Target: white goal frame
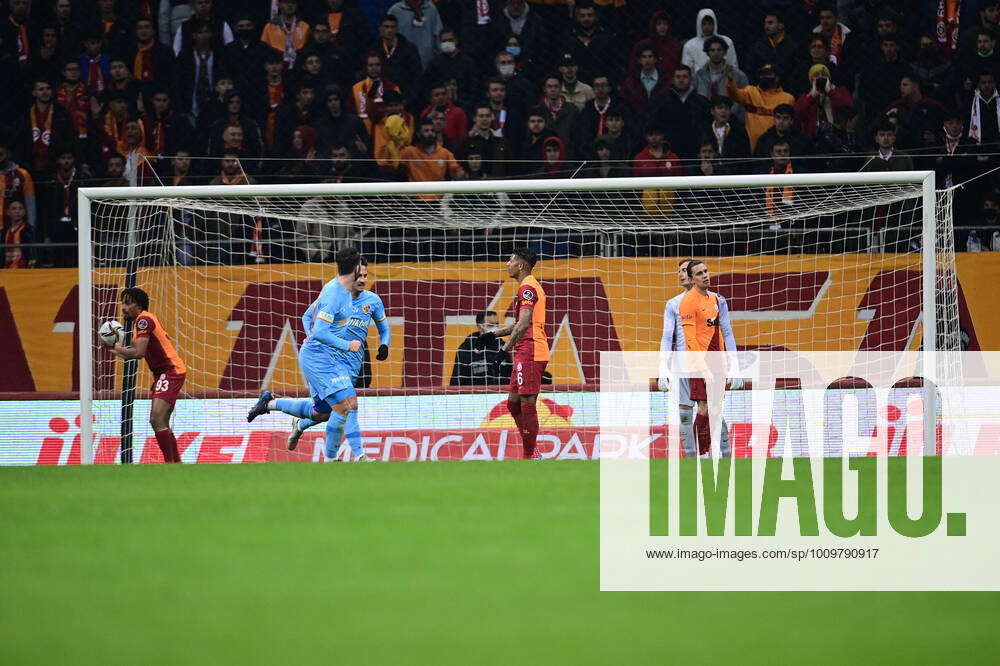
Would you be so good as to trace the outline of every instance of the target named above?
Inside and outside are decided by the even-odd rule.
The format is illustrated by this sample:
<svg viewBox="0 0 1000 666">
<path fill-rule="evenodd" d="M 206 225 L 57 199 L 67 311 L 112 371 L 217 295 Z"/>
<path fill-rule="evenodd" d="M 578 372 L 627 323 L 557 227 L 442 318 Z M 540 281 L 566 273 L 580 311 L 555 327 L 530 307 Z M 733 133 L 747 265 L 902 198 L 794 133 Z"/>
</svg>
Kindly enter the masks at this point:
<svg viewBox="0 0 1000 666">
<path fill-rule="evenodd" d="M 936 320 L 937 200 L 934 172 L 928 170 L 891 172 L 697 176 L 588 179 L 553 179 L 431 182 L 390 182 L 335 184 L 277 184 L 218 186 L 162 186 L 83 188 L 78 189 L 79 334 L 78 338 L 81 464 L 92 464 L 94 454 L 93 427 L 93 357 L 92 284 L 93 259 L 91 210 L 93 199 L 222 198 L 364 195 L 467 194 L 502 192 L 561 192 L 599 190 L 687 189 L 731 189 L 748 188 L 870 185 L 920 185 L 922 193 L 921 271 L 923 303 L 921 317 L 924 345 L 924 376 L 932 381 L 923 383 L 925 404 L 932 404 L 936 374 L 937 324 Z M 935 409 L 924 409 L 925 450 L 934 450 Z"/>
</svg>

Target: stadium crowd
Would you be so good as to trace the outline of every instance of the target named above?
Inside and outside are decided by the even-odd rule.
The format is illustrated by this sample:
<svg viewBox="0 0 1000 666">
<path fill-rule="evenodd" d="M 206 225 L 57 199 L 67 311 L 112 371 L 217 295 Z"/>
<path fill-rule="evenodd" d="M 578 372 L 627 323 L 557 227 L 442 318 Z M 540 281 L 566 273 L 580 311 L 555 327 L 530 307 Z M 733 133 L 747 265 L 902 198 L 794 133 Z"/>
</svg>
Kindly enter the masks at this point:
<svg viewBox="0 0 1000 666">
<path fill-rule="evenodd" d="M 984 0 L 410 0 L 8 0 L 0 23 L 0 211 L 6 267 L 74 265 L 75 251 L 22 246 L 26 243 L 73 243 L 76 239 L 76 188 L 82 185 L 245 183 L 699 175 L 933 168 L 940 188 L 964 184 L 955 197 L 955 224 L 978 227 L 956 235 L 957 250 L 1000 250 L 1000 182 L 988 172 L 1000 163 L 1000 104 L 997 89 L 1000 61 L 997 3 Z M 779 216 L 787 195 L 778 191 L 764 201 Z"/>
</svg>

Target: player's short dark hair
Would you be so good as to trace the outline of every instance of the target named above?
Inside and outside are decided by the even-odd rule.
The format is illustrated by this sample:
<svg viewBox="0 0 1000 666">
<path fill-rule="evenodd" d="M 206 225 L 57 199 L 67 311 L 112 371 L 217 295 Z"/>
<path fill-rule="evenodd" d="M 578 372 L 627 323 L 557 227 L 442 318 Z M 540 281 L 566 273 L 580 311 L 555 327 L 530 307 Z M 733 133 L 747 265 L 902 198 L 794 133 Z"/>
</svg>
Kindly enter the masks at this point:
<svg viewBox="0 0 1000 666">
<path fill-rule="evenodd" d="M 537 262 L 537 256 L 534 251 L 527 247 L 519 247 L 514 250 L 512 254 L 526 264 L 529 271 L 532 270 Z"/>
<path fill-rule="evenodd" d="M 397 17 L 391 14 L 384 14 L 379 20 L 379 25 L 386 22 L 398 23 Z"/>
<path fill-rule="evenodd" d="M 362 258 L 357 248 L 351 244 L 343 247 L 337 252 L 336 259 L 339 275 L 346 275 L 353 274 L 359 265 Z"/>
<path fill-rule="evenodd" d="M 359 260 L 359 266 L 363 266 L 367 267 L 369 262 L 366 258 L 362 256 Z"/>
<path fill-rule="evenodd" d="M 785 115 L 794 117 L 795 113 L 793 105 L 787 104 L 780 104 L 773 110 L 773 115 Z"/>
<path fill-rule="evenodd" d="M 674 74 L 678 71 L 687 71 L 689 75 L 693 74 L 691 67 L 685 64 L 679 64 L 674 67 Z"/>
<path fill-rule="evenodd" d="M 685 269 L 687 273 L 689 278 L 693 278 L 693 272 L 692 270 L 695 266 L 704 264 L 705 262 L 699 259 L 689 259 L 690 264 L 689 262 Z"/>
<path fill-rule="evenodd" d="M 149 306 L 149 298 L 147 293 L 139 287 L 131 287 L 122 290 L 121 295 L 121 301 L 133 303 L 137 305 L 144 311 L 148 310 Z"/>
<path fill-rule="evenodd" d="M 498 316 L 496 312 L 491 310 L 484 310 L 479 312 L 475 316 L 475 320 L 477 325 L 483 324 L 487 316 Z"/>
<path fill-rule="evenodd" d="M 698 261 L 696 259 L 688 257 L 683 259 L 678 263 L 678 267 L 685 265 L 686 263 Z"/>
<path fill-rule="evenodd" d="M 895 125 L 891 122 L 885 119 L 876 126 L 876 132 L 890 132 L 894 134 L 897 133 L 897 129 Z"/>
</svg>

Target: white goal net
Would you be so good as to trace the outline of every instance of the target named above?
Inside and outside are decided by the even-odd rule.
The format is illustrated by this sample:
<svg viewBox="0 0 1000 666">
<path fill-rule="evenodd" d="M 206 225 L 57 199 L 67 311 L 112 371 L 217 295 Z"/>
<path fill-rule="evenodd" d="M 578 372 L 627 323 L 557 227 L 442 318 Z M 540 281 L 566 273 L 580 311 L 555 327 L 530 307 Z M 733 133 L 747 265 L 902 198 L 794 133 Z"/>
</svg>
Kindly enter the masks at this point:
<svg viewBox="0 0 1000 666">
<path fill-rule="evenodd" d="M 123 389 L 130 389 L 132 371 L 100 345 L 95 332 L 103 321 L 121 318 L 120 293 L 124 286 L 139 286 L 150 295 L 150 308 L 168 331 L 189 370 L 182 397 L 199 401 L 200 416 L 222 436 L 245 424 L 246 405 L 265 388 L 286 396 L 307 395 L 295 355 L 304 338 L 300 316 L 336 271 L 332 259 L 337 247 L 353 243 L 369 261 L 369 286 L 384 302 L 392 333 L 390 356 L 384 363 L 373 360 L 379 341 L 373 326 L 368 342 L 372 358 L 356 381 L 363 396 L 422 396 L 456 392 L 506 392 L 503 367 L 473 377 L 456 350 L 476 327 L 476 314 L 492 310 L 504 322 L 516 287 L 503 266 L 515 246 L 530 246 L 540 258 L 534 273 L 548 294 L 547 331 L 552 349 L 545 392 L 596 391 L 601 351 L 658 349 L 664 303 L 679 292 L 676 264 L 684 257 L 702 258 L 712 271 L 712 289 L 727 297 L 740 349 L 839 350 L 958 349 L 959 323 L 949 194 L 927 189 L 925 172 L 893 174 L 829 174 L 807 176 L 501 181 L 84 190 L 81 240 L 91 251 L 80 264 L 85 347 L 81 369 L 82 398 L 92 406 L 97 448 L 131 426 L 137 452 L 151 434 L 140 411 L 123 410 Z M 433 402 L 396 402 L 392 414 L 415 426 L 447 427 L 449 411 L 428 408 Z M 141 362 L 135 373 L 135 394 L 125 394 L 124 401 L 146 399 L 152 378 Z"/>
</svg>

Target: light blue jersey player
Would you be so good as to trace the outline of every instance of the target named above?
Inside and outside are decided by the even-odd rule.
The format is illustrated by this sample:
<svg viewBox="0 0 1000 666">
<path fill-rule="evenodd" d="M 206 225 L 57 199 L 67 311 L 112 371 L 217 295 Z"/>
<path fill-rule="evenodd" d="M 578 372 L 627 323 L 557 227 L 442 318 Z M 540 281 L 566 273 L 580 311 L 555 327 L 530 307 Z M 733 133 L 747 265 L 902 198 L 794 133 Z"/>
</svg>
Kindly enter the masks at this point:
<svg viewBox="0 0 1000 666">
<path fill-rule="evenodd" d="M 373 322 L 379 333 L 379 347 L 375 358 L 379 361 L 385 360 L 388 356 L 391 335 L 381 298 L 377 294 L 366 290 L 368 277 L 367 260 L 362 259 L 352 292 L 352 315 L 347 324 L 346 338 L 364 341 L 367 337 L 368 329 Z M 327 420 L 327 414 L 320 414 L 318 418 L 293 418 L 292 429 L 288 439 L 288 450 L 294 450 L 303 432 L 317 423 Z M 302 317 L 303 329 L 307 336 L 313 331 L 318 306 L 318 300 L 306 310 Z M 360 431 L 347 428 L 346 436 L 355 458 L 360 458 L 363 454 L 360 435 Z M 355 370 L 351 381 L 356 380 L 361 370 L 364 355 L 362 350 L 352 355 Z"/>
<path fill-rule="evenodd" d="M 361 257 L 355 247 L 345 247 L 337 253 L 338 277 L 324 286 L 318 299 L 313 328 L 299 352 L 299 362 L 310 389 L 311 400 L 274 399 L 270 391 L 265 391 L 247 415 L 248 422 L 275 409 L 303 418 L 328 415 L 326 434 L 326 450 L 328 459 L 334 458 L 346 429 L 357 430 L 357 398 L 353 383 L 353 354 L 360 352 L 362 345 L 360 340 L 348 338 L 348 323 L 353 313 L 351 293 L 357 278 Z"/>
<path fill-rule="evenodd" d="M 669 370 L 674 351 L 686 352 L 687 348 L 686 340 L 679 314 L 680 302 L 693 285 L 687 267 L 694 259 L 683 259 L 678 266 L 678 278 L 684 291 L 669 300 L 665 305 L 663 319 L 663 329 L 660 346 L 660 363 L 658 385 L 660 391 L 670 391 Z M 678 381 L 681 442 L 687 457 L 695 457 L 697 452 L 697 445 L 693 421 L 695 403 L 690 396 L 690 380 L 682 376 Z M 727 352 L 730 357 L 730 368 L 739 368 L 735 355 L 737 349 L 726 300 L 721 294 L 715 293 L 719 307 L 719 324 Z M 722 456 L 729 456 L 731 450 L 727 423 L 723 419 L 720 436 L 720 448 Z M 742 379 L 732 379 L 731 388 L 741 388 L 743 383 Z M 676 369 L 683 369 L 679 360 L 674 364 Z"/>
</svg>

